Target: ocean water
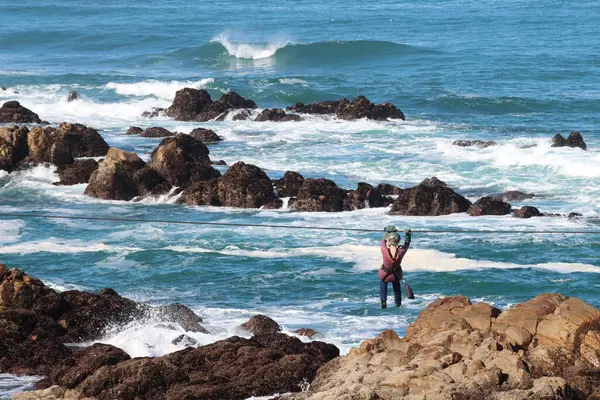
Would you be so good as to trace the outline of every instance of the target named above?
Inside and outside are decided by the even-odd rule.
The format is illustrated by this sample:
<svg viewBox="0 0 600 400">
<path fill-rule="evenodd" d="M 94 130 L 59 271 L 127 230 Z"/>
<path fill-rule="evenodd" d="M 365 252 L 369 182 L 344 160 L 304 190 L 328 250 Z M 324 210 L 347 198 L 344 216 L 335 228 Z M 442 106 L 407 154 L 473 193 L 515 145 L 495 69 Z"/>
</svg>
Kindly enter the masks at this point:
<svg viewBox="0 0 600 400">
<path fill-rule="evenodd" d="M 600 79 L 599 2 L 520 1 L 382 1 L 372 4 L 357 1 L 301 2 L 189 2 L 179 1 L 64 2 L 44 0 L 0 3 L 0 87 L 0 101 L 17 100 L 51 123 L 78 122 L 97 128 L 110 144 L 146 158 L 160 140 L 125 136 L 128 126 L 160 126 L 186 133 L 199 126 L 213 129 L 226 140 L 209 146 L 212 159 L 257 164 L 275 179 L 292 169 L 308 177 L 329 177 L 345 188 L 354 188 L 358 182 L 387 182 L 407 187 L 435 175 L 472 200 L 506 190 L 520 190 L 540 195 L 522 203 L 549 212 L 584 214 L 582 219 L 550 218 L 472 217 L 462 214 L 440 217 L 394 217 L 383 208 L 340 213 L 313 213 L 182 206 L 170 195 L 134 203 L 102 201 L 83 196 L 85 185 L 53 187 L 57 176 L 53 168 L 41 167 L 8 175 L 0 170 L 0 213 L 39 212 L 68 215 L 380 229 L 388 224 L 415 229 L 597 230 L 600 225 Z M 236 326 L 258 312 L 276 319 L 287 332 L 305 326 L 320 331 L 319 339 L 338 345 L 343 353 L 386 328 L 402 333 L 423 307 L 439 296 L 461 294 L 505 308 L 543 292 L 560 292 L 600 306 L 600 235 L 486 234 L 416 234 L 403 266 L 417 299 L 405 301 L 400 309 L 379 310 L 377 271 L 379 234 L 206 226 L 0 218 L 0 261 L 35 276 L 57 290 L 114 288 L 123 295 L 155 305 L 181 301 L 200 313 L 212 335 L 194 335 L 200 343 L 210 343 L 240 333 Z M 299 123 L 216 122 L 194 123 L 141 118 L 142 111 L 169 105 L 178 89 L 185 87 L 204 88 L 216 97 L 230 89 L 255 100 L 263 108 L 365 95 L 375 102 L 393 101 L 407 116 L 407 121 L 380 122 L 311 117 Z M 154 324 L 112 327 L 104 339 L 136 356 L 164 354 L 178 349 L 169 342 L 181 333 Z M 549 141 L 558 132 L 566 136 L 575 129 L 582 133 L 589 149 L 551 148 Z M 26 387 L 33 379 L 0 375 L 0 394 Z M 499 145 L 484 149 L 455 147 L 452 142 L 459 139 L 495 140 Z M 67 95 L 77 89 L 83 100 L 67 103 Z"/>
</svg>

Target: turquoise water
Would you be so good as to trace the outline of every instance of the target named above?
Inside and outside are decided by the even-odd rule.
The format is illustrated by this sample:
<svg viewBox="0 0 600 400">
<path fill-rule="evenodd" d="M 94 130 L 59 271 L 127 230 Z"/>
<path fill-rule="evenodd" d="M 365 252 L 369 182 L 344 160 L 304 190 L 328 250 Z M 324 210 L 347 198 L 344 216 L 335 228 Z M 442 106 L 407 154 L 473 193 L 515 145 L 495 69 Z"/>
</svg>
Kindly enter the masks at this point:
<svg viewBox="0 0 600 400">
<path fill-rule="evenodd" d="M 276 179 L 289 169 L 310 177 L 329 177 L 348 189 L 362 181 L 410 186 L 435 175 L 471 199 L 514 188 L 541 195 L 524 203 L 551 212 L 584 214 L 584 219 L 543 218 L 520 220 L 509 217 L 390 217 L 384 208 L 332 214 L 183 207 L 167 196 L 135 203 L 97 201 L 82 195 L 86 185 L 54 187 L 54 170 L 43 167 L 10 175 L 0 172 L 0 212 L 38 211 L 57 214 L 325 226 L 378 229 L 390 223 L 415 229 L 597 229 L 600 206 L 600 89 L 600 46 L 596 16 L 600 14 L 599 2 L 463 2 L 387 1 L 370 4 L 353 1 L 331 1 L 324 5 L 292 1 L 193 3 L 173 0 L 117 3 L 26 1 L 17 5 L 0 2 L 0 13 L 6 22 L 0 28 L 0 101 L 17 100 L 51 122 L 78 122 L 98 128 L 110 145 L 137 152 L 145 159 L 160 140 L 123 136 L 128 126 L 161 126 L 187 133 L 199 125 L 213 129 L 226 140 L 210 147 L 212 159 L 255 163 Z M 213 335 L 197 337 L 204 344 L 238 333 L 234 326 L 256 313 L 267 313 L 289 330 L 311 326 L 344 351 L 388 327 L 401 333 L 427 303 L 441 295 L 463 294 L 504 308 L 548 290 L 576 296 L 600 307 L 600 237 L 589 235 L 475 235 L 417 234 L 404 263 L 406 277 L 418 296 L 400 309 L 378 309 L 378 234 L 261 228 L 236 229 L 215 227 L 4 218 L 0 218 L 0 261 L 22 269 L 58 289 L 95 290 L 109 286 L 128 297 L 156 304 L 178 301 L 189 305 L 202 315 Z M 215 97 L 231 89 L 256 101 L 261 108 L 364 95 L 377 102 L 393 101 L 407 116 L 406 122 L 339 121 L 314 117 L 300 123 L 211 122 L 202 124 L 140 118 L 142 111 L 170 105 L 175 91 L 185 86 L 208 89 Z M 155 355 L 174 350 L 170 340 L 179 334 L 153 325 L 134 325 L 111 330 L 104 341 L 122 346 L 133 355 Z M 550 149 L 549 140 L 557 131 L 565 135 L 576 129 L 582 133 L 589 149 Z M 499 146 L 482 149 L 451 146 L 456 139 L 495 140 Z M 66 103 L 69 91 L 78 90 L 84 100 Z"/>
</svg>

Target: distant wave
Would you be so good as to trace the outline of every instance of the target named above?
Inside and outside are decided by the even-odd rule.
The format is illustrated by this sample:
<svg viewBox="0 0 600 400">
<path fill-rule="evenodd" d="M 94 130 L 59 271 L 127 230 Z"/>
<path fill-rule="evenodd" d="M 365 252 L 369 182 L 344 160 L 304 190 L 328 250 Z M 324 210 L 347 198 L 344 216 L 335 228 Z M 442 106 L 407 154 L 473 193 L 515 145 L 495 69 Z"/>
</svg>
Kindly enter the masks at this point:
<svg viewBox="0 0 600 400">
<path fill-rule="evenodd" d="M 219 35 L 211 40 L 211 42 L 220 43 L 227 51 L 231 56 L 242 59 L 252 59 L 257 60 L 271 57 L 280 49 L 288 45 L 289 41 L 287 40 L 276 40 L 272 42 L 264 43 L 241 43 L 232 41 L 224 35 Z"/>
</svg>

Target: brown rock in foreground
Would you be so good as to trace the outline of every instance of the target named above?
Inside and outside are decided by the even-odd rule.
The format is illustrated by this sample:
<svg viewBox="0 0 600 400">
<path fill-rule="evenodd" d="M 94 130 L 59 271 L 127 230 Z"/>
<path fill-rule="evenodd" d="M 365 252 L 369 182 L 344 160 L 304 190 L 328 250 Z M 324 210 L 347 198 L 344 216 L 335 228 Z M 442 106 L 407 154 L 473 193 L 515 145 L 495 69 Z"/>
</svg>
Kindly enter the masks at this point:
<svg viewBox="0 0 600 400">
<path fill-rule="evenodd" d="M 440 299 L 430 304 L 408 328 L 404 338 L 400 338 L 394 331 L 386 330 L 376 338 L 367 340 L 344 356 L 334 359 L 320 369 L 308 392 L 281 396 L 281 399 L 298 400 L 420 399 L 435 400 L 460 399 L 478 400 L 493 399 L 501 400 L 518 399 L 591 399 L 600 386 L 600 310 L 576 298 L 568 298 L 559 294 L 544 294 L 503 312 L 485 303 L 472 304 L 468 298 L 461 296 Z"/>
</svg>

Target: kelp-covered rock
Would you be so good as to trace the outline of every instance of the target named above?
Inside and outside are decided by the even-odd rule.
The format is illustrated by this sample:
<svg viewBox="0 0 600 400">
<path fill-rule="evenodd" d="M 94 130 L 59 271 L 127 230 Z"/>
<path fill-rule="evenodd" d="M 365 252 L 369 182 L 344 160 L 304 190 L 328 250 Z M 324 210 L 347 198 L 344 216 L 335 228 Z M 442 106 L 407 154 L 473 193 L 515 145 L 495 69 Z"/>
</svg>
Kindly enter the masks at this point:
<svg viewBox="0 0 600 400">
<path fill-rule="evenodd" d="M 445 183 L 434 177 L 425 180 L 416 187 L 400 190 L 397 198 L 393 203 L 390 212 L 391 215 L 434 216 L 465 212 L 472 206 L 470 201 L 450 188 Z"/>
<path fill-rule="evenodd" d="M 493 215 L 503 215 L 510 214 L 512 211 L 511 205 L 500 200 L 496 198 L 490 197 L 483 197 L 475 202 L 469 209 L 468 214 L 472 216 Z"/>
<path fill-rule="evenodd" d="M 35 123 L 40 124 L 42 122 L 37 114 L 30 110 L 24 107 L 17 101 L 9 101 L 4 103 L 0 109 L 0 123 Z"/>
</svg>

